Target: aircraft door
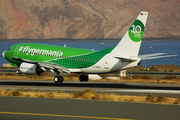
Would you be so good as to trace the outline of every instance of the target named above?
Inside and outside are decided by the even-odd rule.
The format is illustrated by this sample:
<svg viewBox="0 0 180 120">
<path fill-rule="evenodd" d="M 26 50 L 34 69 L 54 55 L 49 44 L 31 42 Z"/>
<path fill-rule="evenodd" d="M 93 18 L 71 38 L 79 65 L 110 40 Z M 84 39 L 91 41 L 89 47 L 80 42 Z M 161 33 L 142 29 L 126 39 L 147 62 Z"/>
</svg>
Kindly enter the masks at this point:
<svg viewBox="0 0 180 120">
<path fill-rule="evenodd" d="M 109 57 L 106 57 L 104 61 L 104 69 L 109 69 L 108 64 Z"/>
<path fill-rule="evenodd" d="M 20 46 L 18 46 L 20 45 L 16 46 L 14 53 L 14 57 L 18 57 L 19 50 Z"/>
</svg>

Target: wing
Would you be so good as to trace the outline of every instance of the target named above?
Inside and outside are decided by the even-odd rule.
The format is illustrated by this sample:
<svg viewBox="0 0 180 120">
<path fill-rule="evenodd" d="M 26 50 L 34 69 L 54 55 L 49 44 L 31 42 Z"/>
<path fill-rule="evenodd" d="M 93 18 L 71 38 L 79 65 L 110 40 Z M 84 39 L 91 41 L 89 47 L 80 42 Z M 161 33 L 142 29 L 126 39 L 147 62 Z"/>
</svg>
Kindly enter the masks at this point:
<svg viewBox="0 0 180 120">
<path fill-rule="evenodd" d="M 138 57 L 142 59 L 140 60 L 148 60 L 162 58 L 168 57 L 179 56 L 177 55 L 168 55 L 168 53 L 157 53 L 153 54 L 139 55 Z M 164 55 L 166 56 L 163 56 Z"/>
<path fill-rule="evenodd" d="M 46 63 L 33 61 L 19 58 L 15 57 L 14 57 L 11 59 L 23 62 L 35 64 L 39 66 L 43 71 L 47 71 L 46 70 L 50 71 L 54 73 L 54 72 L 67 73 L 71 73 L 69 69 L 63 66 L 62 66 L 55 64 Z"/>
</svg>

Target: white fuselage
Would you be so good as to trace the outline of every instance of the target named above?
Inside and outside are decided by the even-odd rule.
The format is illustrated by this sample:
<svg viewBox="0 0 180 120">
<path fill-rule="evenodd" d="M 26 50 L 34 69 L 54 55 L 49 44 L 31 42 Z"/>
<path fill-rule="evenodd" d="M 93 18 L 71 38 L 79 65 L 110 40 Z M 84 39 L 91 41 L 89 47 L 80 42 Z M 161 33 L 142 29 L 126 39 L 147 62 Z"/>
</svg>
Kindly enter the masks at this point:
<svg viewBox="0 0 180 120">
<path fill-rule="evenodd" d="M 102 59 L 92 66 L 87 68 L 79 69 L 70 69 L 71 72 L 75 72 L 90 73 L 106 73 L 118 71 L 129 68 L 138 66 L 139 61 L 140 63 L 140 58 L 135 61 L 131 62 L 133 61 L 130 62 L 125 60 L 122 60 L 115 58 L 113 54 L 112 53 L 108 53 L 110 54 L 105 55 Z"/>
</svg>

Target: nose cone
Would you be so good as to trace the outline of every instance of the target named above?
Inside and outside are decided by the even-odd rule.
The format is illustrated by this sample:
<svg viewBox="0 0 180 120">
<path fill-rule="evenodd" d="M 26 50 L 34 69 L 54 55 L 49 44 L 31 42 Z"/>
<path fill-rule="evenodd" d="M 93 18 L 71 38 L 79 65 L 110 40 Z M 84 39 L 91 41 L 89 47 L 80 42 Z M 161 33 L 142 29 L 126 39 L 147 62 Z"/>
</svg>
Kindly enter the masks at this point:
<svg viewBox="0 0 180 120">
<path fill-rule="evenodd" d="M 5 50 L 2 54 L 3 57 L 5 57 Z"/>
</svg>

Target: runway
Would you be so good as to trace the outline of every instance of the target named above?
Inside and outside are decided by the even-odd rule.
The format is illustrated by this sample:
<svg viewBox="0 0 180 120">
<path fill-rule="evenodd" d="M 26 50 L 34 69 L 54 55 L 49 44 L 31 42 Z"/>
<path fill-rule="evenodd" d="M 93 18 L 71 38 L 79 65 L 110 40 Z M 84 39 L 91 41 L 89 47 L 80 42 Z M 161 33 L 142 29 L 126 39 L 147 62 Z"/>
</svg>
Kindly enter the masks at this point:
<svg viewBox="0 0 180 120">
<path fill-rule="evenodd" d="M 85 100 L 56 99 L 44 98 L 38 98 L 16 97 L 0 97 L 0 119 L 5 120 L 19 120 L 23 119 L 30 120 L 37 120 L 41 119 L 46 120 L 52 119 L 50 120 L 88 120 L 86 119 L 93 120 L 153 120 L 179 120 L 180 118 L 179 111 L 180 113 L 180 105 L 167 105 L 157 104 L 139 103 L 119 102 L 107 101 Z M 157 96 L 162 95 L 168 97 L 180 97 L 180 84 L 161 84 L 139 83 L 125 83 L 103 82 L 84 82 L 82 83 L 78 81 L 65 81 L 61 84 L 56 84 L 52 81 L 23 80 L 0 80 L 0 89 L 11 89 L 30 88 L 36 90 L 54 91 L 57 90 L 57 91 L 61 90 L 67 93 L 70 93 L 74 91 L 81 91 L 87 89 L 92 89 L 97 92 L 104 92 L 122 95 L 136 95 L 143 96 L 149 94 L 153 94 Z"/>
<path fill-rule="evenodd" d="M 96 92 L 99 93 L 104 92 L 111 93 L 119 95 L 128 95 L 145 96 L 148 94 L 153 94 L 157 96 L 162 95 L 168 97 L 173 97 L 175 98 L 180 97 L 180 84 L 162 84 L 142 83 L 124 83 L 104 82 L 83 82 L 83 83 L 76 81 L 65 81 L 61 84 L 56 84 L 52 81 L 46 81 L 28 80 L 0 80 L 0 89 L 16 89 L 25 88 L 23 89 L 30 88 L 36 90 L 55 91 L 55 90 L 59 91 L 59 90 L 69 93 L 76 91 L 82 91 L 86 89 L 92 89 Z"/>
<path fill-rule="evenodd" d="M 173 75 L 180 76 L 180 72 L 165 72 L 151 71 L 127 71 L 127 75 L 129 76 L 133 76 L 135 74 L 149 74 L 155 76 L 160 76 Z M 0 73 L 7 73 L 11 72 L 16 73 L 17 69 L 0 69 Z"/>
<path fill-rule="evenodd" d="M 85 100 L 74 100 L 66 99 L 34 98 L 12 97 L 0 97 L 0 119 L 3 120 L 37 120 L 41 119 L 46 120 L 50 120 L 48 119 L 55 120 L 90 120 L 179 120 L 180 118 L 179 111 L 180 113 L 180 106 L 178 105 L 163 105 L 155 104 L 139 103 L 119 102 L 107 101 Z"/>
</svg>

